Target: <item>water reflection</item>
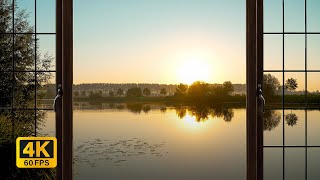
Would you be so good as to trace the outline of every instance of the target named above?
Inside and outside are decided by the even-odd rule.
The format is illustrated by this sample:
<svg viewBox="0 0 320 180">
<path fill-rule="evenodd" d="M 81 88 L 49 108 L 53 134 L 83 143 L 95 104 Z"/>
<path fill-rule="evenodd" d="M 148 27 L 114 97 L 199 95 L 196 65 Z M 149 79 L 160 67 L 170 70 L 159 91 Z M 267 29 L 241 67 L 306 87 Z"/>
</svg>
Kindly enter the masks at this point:
<svg viewBox="0 0 320 180">
<path fill-rule="evenodd" d="M 286 124 L 289 126 L 293 126 L 297 125 L 298 117 L 295 113 L 290 113 L 285 116 Z"/>
<path fill-rule="evenodd" d="M 266 110 L 263 116 L 264 116 L 264 131 L 271 131 L 275 129 L 279 124 L 281 120 L 281 115 L 278 111 L 272 110 Z"/>
</svg>

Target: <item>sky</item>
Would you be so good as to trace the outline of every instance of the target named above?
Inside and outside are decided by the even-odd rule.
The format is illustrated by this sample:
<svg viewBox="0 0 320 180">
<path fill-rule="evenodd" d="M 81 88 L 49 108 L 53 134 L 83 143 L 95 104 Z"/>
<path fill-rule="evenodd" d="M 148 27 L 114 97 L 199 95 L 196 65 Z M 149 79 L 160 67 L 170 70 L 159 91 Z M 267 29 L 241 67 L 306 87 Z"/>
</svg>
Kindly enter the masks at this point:
<svg viewBox="0 0 320 180">
<path fill-rule="evenodd" d="M 245 0 L 89 0 L 74 0 L 74 83 L 160 83 L 175 84 L 180 82 L 189 84 L 197 80 L 202 80 L 211 83 L 221 83 L 225 81 L 230 81 L 234 83 L 245 83 L 246 43 L 246 19 Z M 307 68 L 313 70 L 320 70 L 320 63 L 318 58 L 320 43 L 320 35 L 307 35 L 307 40 L 305 44 L 305 35 L 284 35 L 285 70 L 305 70 L 305 49 L 307 44 Z M 283 66 L 282 61 L 283 54 L 282 41 L 282 35 L 264 35 L 264 70 L 282 70 Z M 284 27 L 285 32 L 304 32 L 305 22 L 304 16 L 305 0 L 285 0 Z M 282 0 L 264 0 L 264 32 L 282 32 Z M 37 32 L 54 32 L 55 0 L 37 0 Z M 320 32 L 320 10 L 320 0 L 307 0 L 307 32 Z M 55 53 L 54 37 L 47 35 L 40 35 L 39 39 L 41 52 Z M 18 3 L 33 15 L 34 11 L 34 0 L 18 0 Z M 316 79 L 320 79 L 320 73 L 309 74 L 310 80 L 308 87 L 313 88 L 311 84 L 316 84 Z M 304 73 L 287 73 L 284 77 L 295 76 L 304 85 Z M 302 90 L 304 86 L 302 84 L 297 90 Z M 34 25 L 34 18 L 29 21 Z"/>
</svg>

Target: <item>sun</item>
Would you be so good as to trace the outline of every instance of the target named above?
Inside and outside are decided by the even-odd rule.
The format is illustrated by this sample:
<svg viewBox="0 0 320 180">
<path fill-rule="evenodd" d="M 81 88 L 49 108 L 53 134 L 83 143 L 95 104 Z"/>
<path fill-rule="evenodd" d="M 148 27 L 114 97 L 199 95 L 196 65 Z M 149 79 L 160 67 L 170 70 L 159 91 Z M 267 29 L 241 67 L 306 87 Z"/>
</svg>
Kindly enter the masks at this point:
<svg viewBox="0 0 320 180">
<path fill-rule="evenodd" d="M 204 61 L 205 60 L 197 59 L 189 59 L 185 61 L 182 61 L 178 68 L 177 72 L 178 80 L 180 83 L 189 84 L 189 85 L 196 81 L 203 81 L 208 82 L 210 77 L 209 64 Z"/>
</svg>

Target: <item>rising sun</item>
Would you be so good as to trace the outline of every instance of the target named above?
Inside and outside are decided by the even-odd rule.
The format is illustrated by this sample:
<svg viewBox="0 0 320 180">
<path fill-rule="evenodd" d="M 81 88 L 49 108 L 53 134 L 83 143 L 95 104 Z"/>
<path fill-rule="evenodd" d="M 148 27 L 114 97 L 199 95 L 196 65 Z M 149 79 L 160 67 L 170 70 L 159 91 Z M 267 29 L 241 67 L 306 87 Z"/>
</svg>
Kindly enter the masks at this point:
<svg viewBox="0 0 320 180">
<path fill-rule="evenodd" d="M 182 83 L 189 84 L 189 85 L 196 81 L 203 81 L 208 82 L 210 77 L 209 76 L 210 73 L 209 68 L 209 64 L 199 59 L 190 59 L 183 62 L 182 62 L 178 68 L 177 73 L 179 82 Z"/>
</svg>

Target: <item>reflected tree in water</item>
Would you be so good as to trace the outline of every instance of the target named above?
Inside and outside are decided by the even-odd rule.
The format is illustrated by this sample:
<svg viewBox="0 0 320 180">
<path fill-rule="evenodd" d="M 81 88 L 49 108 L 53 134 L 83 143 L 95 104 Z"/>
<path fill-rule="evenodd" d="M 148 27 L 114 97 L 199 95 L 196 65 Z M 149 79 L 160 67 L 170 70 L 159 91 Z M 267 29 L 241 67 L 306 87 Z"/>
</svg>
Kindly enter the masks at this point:
<svg viewBox="0 0 320 180">
<path fill-rule="evenodd" d="M 167 107 L 163 106 L 165 107 L 161 107 L 160 110 L 161 113 L 166 113 L 167 109 Z"/>
<path fill-rule="evenodd" d="M 175 108 L 176 112 L 176 115 L 181 119 L 182 119 L 186 116 L 187 112 L 187 108 L 182 106 Z"/>
<path fill-rule="evenodd" d="M 289 126 L 293 126 L 297 125 L 298 117 L 295 113 L 290 113 L 285 116 L 286 124 Z"/>
<path fill-rule="evenodd" d="M 264 114 L 263 113 L 264 123 L 264 130 L 267 131 L 271 131 L 276 128 L 279 124 L 281 120 L 281 114 L 278 112 L 274 110 L 266 110 Z"/>
<path fill-rule="evenodd" d="M 142 109 L 145 113 L 147 113 L 151 110 L 151 106 L 149 105 L 144 105 Z"/>
<path fill-rule="evenodd" d="M 192 116 L 196 117 L 196 121 L 199 122 L 208 120 L 210 112 L 210 108 L 205 106 L 192 106 L 194 107 L 189 107 L 188 110 L 189 114 Z"/>
</svg>

